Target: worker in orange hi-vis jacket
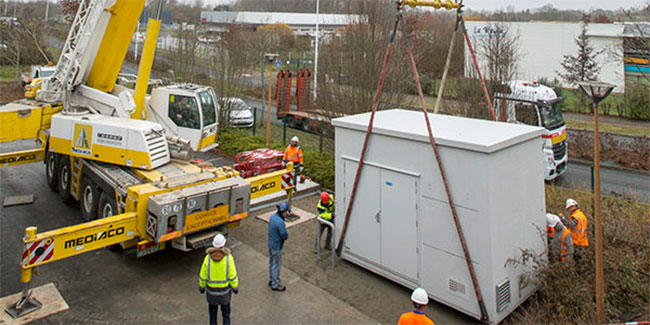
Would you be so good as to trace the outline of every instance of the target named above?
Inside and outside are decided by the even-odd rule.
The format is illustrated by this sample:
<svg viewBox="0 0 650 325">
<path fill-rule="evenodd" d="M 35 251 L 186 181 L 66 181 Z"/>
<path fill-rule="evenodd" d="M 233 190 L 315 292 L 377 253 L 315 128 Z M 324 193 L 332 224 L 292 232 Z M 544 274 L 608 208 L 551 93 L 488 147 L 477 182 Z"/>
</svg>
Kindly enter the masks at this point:
<svg viewBox="0 0 650 325">
<path fill-rule="evenodd" d="M 416 288 L 413 292 L 411 296 L 411 300 L 414 307 L 413 311 L 406 313 L 402 314 L 399 319 L 398 325 L 435 325 L 435 323 L 428 318 L 423 312 L 426 307 L 428 303 L 429 297 L 424 288 Z"/>
<path fill-rule="evenodd" d="M 304 182 L 303 169 L 303 155 L 302 148 L 298 144 L 300 139 L 296 135 L 291 139 L 290 144 L 286 149 L 283 158 L 283 163 L 293 162 L 294 166 L 294 186 L 296 183 L 299 174 L 301 179 L 300 182 L 302 183 Z"/>
<path fill-rule="evenodd" d="M 581 258 L 584 254 L 584 251 L 589 245 L 587 234 L 587 225 L 588 223 L 587 218 L 583 212 L 578 207 L 578 203 L 573 199 L 567 198 L 565 207 L 570 213 L 568 220 L 561 213 L 560 216 L 562 221 L 569 230 L 575 247 L 574 256 L 577 263 Z"/>
</svg>

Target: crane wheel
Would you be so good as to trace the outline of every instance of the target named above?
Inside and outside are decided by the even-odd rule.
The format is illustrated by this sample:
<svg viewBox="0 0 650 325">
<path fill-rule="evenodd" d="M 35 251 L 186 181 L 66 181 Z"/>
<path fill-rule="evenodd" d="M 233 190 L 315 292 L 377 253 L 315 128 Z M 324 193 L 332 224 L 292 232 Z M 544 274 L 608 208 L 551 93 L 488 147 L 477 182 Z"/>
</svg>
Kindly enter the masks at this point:
<svg viewBox="0 0 650 325">
<path fill-rule="evenodd" d="M 57 154 L 53 152 L 47 152 L 46 157 L 45 163 L 46 171 L 46 176 L 48 187 L 53 191 L 57 191 L 58 185 L 58 176 L 59 158 Z"/>
<path fill-rule="evenodd" d="M 115 202 L 115 199 L 111 198 L 107 192 L 102 192 L 99 198 L 99 202 L 97 211 L 97 215 L 99 219 L 101 219 L 116 215 L 118 214 L 117 206 Z M 114 244 L 107 247 L 110 251 L 123 251 L 122 245 L 118 244 Z"/>
<path fill-rule="evenodd" d="M 81 182 L 80 203 L 81 213 L 83 221 L 88 221 L 96 219 L 97 215 L 98 208 L 99 202 L 99 192 L 95 183 L 88 177 L 84 177 Z"/>
<path fill-rule="evenodd" d="M 57 175 L 58 181 L 58 189 L 59 195 L 63 202 L 69 203 L 72 198 L 70 190 L 71 184 L 71 170 L 70 161 L 68 156 L 64 155 L 59 161 L 58 171 Z"/>
</svg>

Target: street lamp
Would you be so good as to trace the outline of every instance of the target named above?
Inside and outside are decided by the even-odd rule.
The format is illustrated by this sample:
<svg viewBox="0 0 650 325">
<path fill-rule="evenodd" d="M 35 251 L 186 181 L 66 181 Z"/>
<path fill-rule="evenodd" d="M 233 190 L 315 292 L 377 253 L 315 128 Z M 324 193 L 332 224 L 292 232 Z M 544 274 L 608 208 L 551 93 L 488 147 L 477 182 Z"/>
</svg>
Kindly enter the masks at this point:
<svg viewBox="0 0 650 325">
<path fill-rule="evenodd" d="M 269 78 L 268 101 L 267 112 L 266 135 L 266 148 L 270 147 L 270 130 L 271 108 L 272 84 L 272 80 L 273 64 L 278 56 L 280 55 L 276 53 L 265 53 L 264 56 L 266 60 L 271 66 L 269 73 Z"/>
<path fill-rule="evenodd" d="M 579 86 L 582 92 L 593 101 L 594 119 L 594 190 L 595 194 L 594 213 L 596 221 L 595 225 L 596 245 L 596 291 L 597 317 L 598 323 L 605 324 L 604 303 L 604 290 L 603 253 L 602 223 L 601 218 L 601 201 L 600 178 L 600 155 L 599 142 L 598 119 L 598 103 L 604 99 L 612 92 L 614 85 L 600 82 L 580 82 Z"/>
</svg>

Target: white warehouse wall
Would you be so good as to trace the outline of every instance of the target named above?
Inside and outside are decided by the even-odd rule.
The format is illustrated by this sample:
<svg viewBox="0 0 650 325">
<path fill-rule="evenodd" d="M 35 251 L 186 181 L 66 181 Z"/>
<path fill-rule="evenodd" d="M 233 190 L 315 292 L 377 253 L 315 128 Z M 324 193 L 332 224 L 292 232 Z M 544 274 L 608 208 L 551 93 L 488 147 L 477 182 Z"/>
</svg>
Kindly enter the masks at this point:
<svg viewBox="0 0 650 325">
<path fill-rule="evenodd" d="M 510 28 L 510 32 L 519 35 L 520 57 L 516 74 L 516 79 L 535 80 L 544 77 L 551 80 L 555 78 L 561 81 L 566 88 L 572 87 L 559 78 L 558 72 L 563 72 L 561 65 L 564 55 L 576 55 L 578 50 L 575 39 L 581 33 L 581 25 L 577 23 L 549 22 L 505 22 Z M 593 23 L 588 25 L 587 33 L 591 45 L 597 51 L 604 51 L 596 58 L 600 67 L 599 80 L 616 85 L 615 92 L 624 92 L 625 87 L 624 76 L 624 63 L 622 57 L 622 38 L 624 25 L 618 24 L 597 24 Z M 486 27 L 491 22 L 479 21 L 467 21 L 466 26 L 474 48 L 478 51 L 480 39 L 484 37 L 489 37 L 489 32 Z M 471 63 L 472 59 L 466 45 L 465 48 L 465 63 Z M 477 57 L 483 73 L 485 62 L 479 51 Z M 469 75 L 468 64 L 466 64 L 465 75 Z"/>
</svg>

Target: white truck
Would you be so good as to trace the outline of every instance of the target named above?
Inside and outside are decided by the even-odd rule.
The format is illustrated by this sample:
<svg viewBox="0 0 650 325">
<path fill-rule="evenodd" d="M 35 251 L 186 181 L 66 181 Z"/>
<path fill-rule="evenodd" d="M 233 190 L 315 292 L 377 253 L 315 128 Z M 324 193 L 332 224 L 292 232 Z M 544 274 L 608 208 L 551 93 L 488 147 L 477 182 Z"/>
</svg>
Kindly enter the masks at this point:
<svg viewBox="0 0 650 325">
<path fill-rule="evenodd" d="M 542 136 L 545 140 L 543 145 L 545 173 L 545 180 L 550 181 L 554 180 L 565 172 L 568 164 L 566 123 L 564 122 L 559 104 L 562 100 L 552 88 L 542 85 L 535 81 L 513 80 L 502 86 L 501 92 L 497 92 L 494 97 L 494 105 L 498 119 L 510 123 L 516 123 L 542 127 L 546 130 Z"/>
<path fill-rule="evenodd" d="M 56 70 L 56 66 L 51 64 L 46 65 L 32 65 L 29 74 L 22 74 L 22 86 L 24 87 L 30 84 L 33 80 L 45 78 L 52 76 Z"/>
</svg>

